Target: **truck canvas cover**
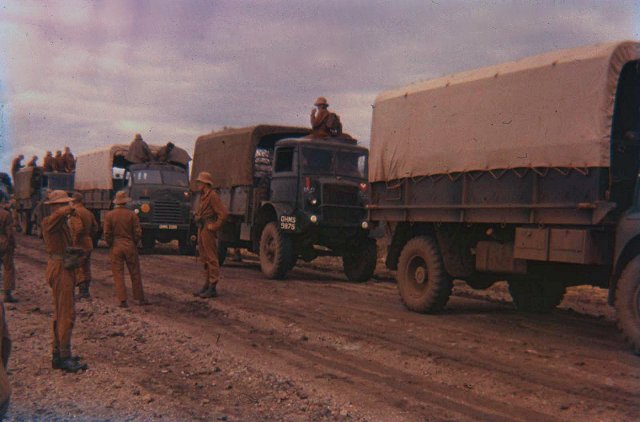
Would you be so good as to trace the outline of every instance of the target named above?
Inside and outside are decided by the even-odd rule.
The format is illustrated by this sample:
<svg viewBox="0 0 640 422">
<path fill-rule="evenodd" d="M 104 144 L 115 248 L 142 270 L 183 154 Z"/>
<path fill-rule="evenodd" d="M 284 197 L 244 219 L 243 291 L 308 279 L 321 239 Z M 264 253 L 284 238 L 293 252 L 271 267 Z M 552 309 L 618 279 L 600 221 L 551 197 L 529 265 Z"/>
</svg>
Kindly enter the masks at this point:
<svg viewBox="0 0 640 422">
<path fill-rule="evenodd" d="M 112 189 L 113 183 L 113 170 L 114 164 L 118 159 L 122 159 L 122 166 L 127 153 L 129 144 L 116 144 L 102 149 L 80 154 L 77 156 L 75 177 L 75 189 L 81 191 L 97 189 L 104 190 L 108 190 Z M 188 153 L 183 149 L 176 146 L 169 157 L 169 161 L 178 163 L 186 167 L 191 159 Z M 149 145 L 151 152 L 155 155 L 164 146 L 153 145 Z"/>
<path fill-rule="evenodd" d="M 608 167 L 610 163 L 610 141 L 613 110 L 618 80 L 622 67 L 628 62 L 640 59 L 640 43 L 618 42 L 553 52 L 499 65 L 452 75 L 381 93 L 376 99 L 373 113 L 369 175 L 371 182 L 388 181 L 396 179 L 462 172 L 533 167 L 561 167 L 565 168 Z"/>
<path fill-rule="evenodd" d="M 275 141 L 289 136 L 294 137 L 301 137 L 310 133 L 310 129 L 299 127 L 268 125 L 259 125 L 236 129 L 229 129 L 200 136 L 196 141 L 194 153 L 194 159 L 192 171 L 192 176 L 194 180 L 201 171 L 207 171 L 212 175 L 216 188 L 226 188 L 249 185 L 253 184 L 255 157 L 256 150 L 261 141 L 273 139 L 267 147 L 273 148 Z"/>
</svg>

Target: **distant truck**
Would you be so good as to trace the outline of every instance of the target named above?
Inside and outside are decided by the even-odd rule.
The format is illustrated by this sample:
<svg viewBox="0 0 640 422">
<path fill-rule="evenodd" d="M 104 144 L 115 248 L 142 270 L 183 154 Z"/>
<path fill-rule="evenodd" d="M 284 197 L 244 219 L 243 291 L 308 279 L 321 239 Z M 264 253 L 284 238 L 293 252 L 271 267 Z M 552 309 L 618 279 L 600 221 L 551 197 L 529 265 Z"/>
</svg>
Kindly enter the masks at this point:
<svg viewBox="0 0 640 422">
<path fill-rule="evenodd" d="M 200 136 L 195 145 L 192 179 L 201 171 L 210 171 L 216 184 L 215 188 L 231 213 L 219 234 L 220 257 L 223 262 L 227 248 L 245 248 L 259 255 L 262 272 L 268 277 L 273 279 L 284 278 L 299 258 L 309 262 L 321 255 L 342 257 L 344 271 L 349 280 L 366 281 L 373 275 L 376 262 L 376 243 L 369 236 L 366 205 L 368 201 L 367 164 L 368 151 L 349 138 L 308 139 L 309 129 L 296 127 L 260 125 L 238 129 L 231 129 Z"/>
<path fill-rule="evenodd" d="M 194 247 L 191 238 L 190 199 L 188 169 L 190 158 L 186 151 L 176 147 L 172 155 L 179 158 L 172 162 L 152 162 L 140 164 L 131 164 L 126 159 L 129 145 L 113 145 L 99 150 L 78 155 L 76 167 L 76 190 L 83 194 L 86 207 L 92 211 L 100 224 L 104 221 L 104 216 L 113 206 L 112 201 L 117 191 L 125 190 L 132 200 L 128 205 L 139 217 L 143 232 L 142 244 L 146 252 L 152 251 L 156 241 L 167 243 L 173 240 L 178 240 L 181 254 L 193 253 Z M 150 145 L 152 152 L 156 152 L 162 147 Z"/>
<path fill-rule="evenodd" d="M 473 288 L 483 289 L 500 280 L 507 280 L 514 305 L 522 311 L 549 311 L 562 301 L 566 286 L 586 284 L 609 288 L 610 304 L 616 307 L 619 325 L 635 351 L 640 353 L 640 185 L 637 180 L 640 167 L 640 43 L 622 42 L 554 52 L 509 63 L 426 81 L 380 94 L 374 103 L 369 177 L 373 187 L 370 209 L 372 223 L 386 226 L 391 235 L 386 264 L 395 271 L 400 295 L 408 309 L 419 312 L 435 312 L 443 309 L 451 293 L 453 278 L 464 280 Z"/>
<path fill-rule="evenodd" d="M 74 173 L 45 172 L 42 167 L 24 167 L 15 174 L 14 191 L 18 220 L 18 224 L 22 232 L 29 235 L 41 236 L 41 221 L 45 217 L 42 203 L 45 199 L 48 191 L 57 190 L 62 190 L 70 194 L 74 192 Z"/>
</svg>

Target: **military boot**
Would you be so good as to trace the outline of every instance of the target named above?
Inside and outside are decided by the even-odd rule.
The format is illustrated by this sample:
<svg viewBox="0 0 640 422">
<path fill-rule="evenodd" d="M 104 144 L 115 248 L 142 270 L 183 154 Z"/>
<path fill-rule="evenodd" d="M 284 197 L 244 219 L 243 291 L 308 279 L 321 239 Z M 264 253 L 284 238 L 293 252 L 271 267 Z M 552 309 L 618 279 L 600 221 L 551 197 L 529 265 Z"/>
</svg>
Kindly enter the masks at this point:
<svg viewBox="0 0 640 422">
<path fill-rule="evenodd" d="M 210 287 L 210 283 L 208 279 L 207 279 L 204 284 L 202 288 L 198 291 L 193 293 L 194 296 L 199 297 L 205 293 L 209 288 Z"/>
<path fill-rule="evenodd" d="M 88 369 L 88 365 L 70 357 L 65 359 L 61 359 L 60 364 L 58 369 L 60 369 L 66 372 L 74 373 L 80 371 Z"/>
<path fill-rule="evenodd" d="M 6 290 L 4 294 L 4 303 L 17 303 L 18 301 L 17 299 L 12 296 L 12 294 L 11 290 Z"/>
<path fill-rule="evenodd" d="M 128 307 L 128 303 L 125 299 L 124 301 L 121 301 L 119 305 L 120 308 L 128 308 L 129 306 Z"/>
<path fill-rule="evenodd" d="M 52 368 L 55 369 L 62 369 L 62 364 L 63 360 L 60 357 L 58 353 L 53 353 L 52 356 Z M 70 359 L 76 362 L 80 362 L 81 358 L 80 356 L 72 356 Z"/>
<path fill-rule="evenodd" d="M 213 285 L 209 285 L 209 286 L 204 292 L 199 295 L 200 298 L 213 298 L 218 296 L 217 293 L 216 286 L 214 283 Z"/>
<path fill-rule="evenodd" d="M 78 299 L 91 299 L 89 288 L 89 281 L 86 281 L 80 284 L 79 283 L 78 289 L 79 287 Z"/>
</svg>

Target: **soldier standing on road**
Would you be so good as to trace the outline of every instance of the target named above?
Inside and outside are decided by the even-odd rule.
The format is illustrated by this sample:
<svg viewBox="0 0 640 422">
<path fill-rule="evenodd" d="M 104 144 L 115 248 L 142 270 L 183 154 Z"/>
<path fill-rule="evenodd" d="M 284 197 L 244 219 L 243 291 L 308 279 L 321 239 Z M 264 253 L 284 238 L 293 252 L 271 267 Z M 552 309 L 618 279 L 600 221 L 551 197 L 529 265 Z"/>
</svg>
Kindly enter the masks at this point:
<svg viewBox="0 0 640 422">
<path fill-rule="evenodd" d="M 76 162 L 75 158 L 70 149 L 70 147 L 66 146 L 65 151 L 62 157 L 64 161 L 64 171 L 67 173 L 71 173 L 75 171 Z"/>
<path fill-rule="evenodd" d="M 55 161 L 51 151 L 46 151 L 46 156 L 45 154 L 43 166 L 45 172 L 53 172 L 54 170 L 55 165 L 54 161 Z"/>
<path fill-rule="evenodd" d="M 12 178 L 14 186 L 15 185 L 16 175 L 19 170 L 24 167 L 22 164 L 22 160 L 24 159 L 24 155 L 21 154 L 12 161 L 11 170 Z"/>
<path fill-rule="evenodd" d="M 9 211 L 3 207 L 0 207 L 0 267 L 3 267 L 3 280 L 4 302 L 9 303 L 14 303 L 18 301 L 12 296 L 12 292 L 15 288 L 15 278 L 14 253 L 16 245 L 15 241 L 14 226 L 12 217 Z"/>
<path fill-rule="evenodd" d="M 52 368 L 61 369 L 67 372 L 75 372 L 86 369 L 87 365 L 80 362 L 78 358 L 71 355 L 71 338 L 76 315 L 74 298 L 75 282 L 75 267 L 64 260 L 68 255 L 67 248 L 72 246 L 72 238 L 67 218 L 76 212 L 70 204 L 71 200 L 65 191 L 55 190 L 50 195 L 45 204 L 50 206 L 51 214 L 43 220 L 43 234 L 46 252 L 49 256 L 46 271 L 46 279 L 52 290 L 54 309 L 52 355 Z"/>
<path fill-rule="evenodd" d="M 53 170 L 56 172 L 61 172 L 61 173 L 65 171 L 65 161 L 60 150 L 57 150 L 54 158 L 53 159 Z"/>
<path fill-rule="evenodd" d="M 201 172 L 196 179 L 196 184 L 197 188 L 200 192 L 200 196 L 195 213 L 195 218 L 198 225 L 198 245 L 199 255 L 204 264 L 205 272 L 205 282 L 201 290 L 195 293 L 195 295 L 204 298 L 212 298 L 217 296 L 217 292 L 216 287 L 220 279 L 220 275 L 218 255 L 217 232 L 222 226 L 227 217 L 228 212 L 217 194 L 213 189 L 214 183 L 211 174 L 207 172 Z"/>
<path fill-rule="evenodd" d="M 106 215 L 104 225 L 104 237 L 110 249 L 110 255 L 115 288 L 117 297 L 120 302 L 120 307 L 128 307 L 126 286 L 124 280 L 124 266 L 126 262 L 131 279 L 133 296 L 139 305 L 145 305 L 149 304 L 145 298 L 143 288 L 137 246 L 142 236 L 142 231 L 138 217 L 134 212 L 124 207 L 131 200 L 124 191 L 118 191 L 114 200 L 115 208 Z"/>
<path fill-rule="evenodd" d="M 78 299 L 90 299 L 90 293 L 89 289 L 91 280 L 91 256 L 93 249 L 93 241 L 99 230 L 99 226 L 93 213 L 84 206 L 82 193 L 74 193 L 73 198 L 73 205 L 75 209 L 75 214 L 70 220 L 74 246 L 82 249 L 84 253 L 79 267 L 76 272 L 76 280 L 79 290 Z"/>
<path fill-rule="evenodd" d="M 27 163 L 27 167 L 35 167 L 39 166 L 37 164 L 38 156 L 34 155 L 35 156 L 32 156 L 31 160 Z"/>
<path fill-rule="evenodd" d="M 7 373 L 8 362 L 11 350 L 12 343 L 9 335 L 9 331 L 7 326 L 4 306 L 0 304 L 0 354 L 2 360 L 0 368 L 0 419 L 1 421 L 6 414 L 9 407 L 11 393 L 11 389 Z"/>
</svg>

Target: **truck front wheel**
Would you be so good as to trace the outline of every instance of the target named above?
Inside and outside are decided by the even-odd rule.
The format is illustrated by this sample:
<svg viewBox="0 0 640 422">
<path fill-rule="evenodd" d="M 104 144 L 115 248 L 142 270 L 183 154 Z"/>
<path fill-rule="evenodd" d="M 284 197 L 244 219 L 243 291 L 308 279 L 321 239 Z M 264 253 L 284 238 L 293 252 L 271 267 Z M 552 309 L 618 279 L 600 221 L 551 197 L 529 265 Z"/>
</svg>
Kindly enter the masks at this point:
<svg viewBox="0 0 640 422">
<path fill-rule="evenodd" d="M 509 291 L 512 297 L 513 303 L 518 311 L 532 313 L 547 313 L 556 308 L 562 302 L 565 292 L 565 285 L 562 283 L 535 277 L 531 277 L 527 279 L 509 281 Z"/>
<path fill-rule="evenodd" d="M 437 312 L 444 308 L 451 294 L 452 288 L 452 281 L 445 269 L 442 257 L 436 242 L 432 237 L 420 236 L 409 240 L 402 250 L 400 255 L 396 277 L 401 298 L 408 309 L 423 313 L 432 313 Z"/>
<path fill-rule="evenodd" d="M 617 315 L 618 325 L 620 329 L 636 354 L 640 355 L 640 256 L 637 256 L 625 267 L 617 283 L 615 299 L 615 304 Z"/>
<path fill-rule="evenodd" d="M 344 255 L 342 259 L 344 272 L 348 279 L 349 280 L 355 282 L 365 282 L 372 278 L 375 271 L 377 256 L 377 249 L 375 240 L 371 239 L 367 239 L 360 247 Z"/>
<path fill-rule="evenodd" d="M 293 246 L 290 238 L 281 232 L 275 222 L 269 222 L 264 228 L 261 235 L 260 244 L 260 263 L 262 272 L 270 279 L 281 279 L 285 277 L 289 269 L 291 269 L 291 264 L 294 258 L 293 250 Z"/>
</svg>

